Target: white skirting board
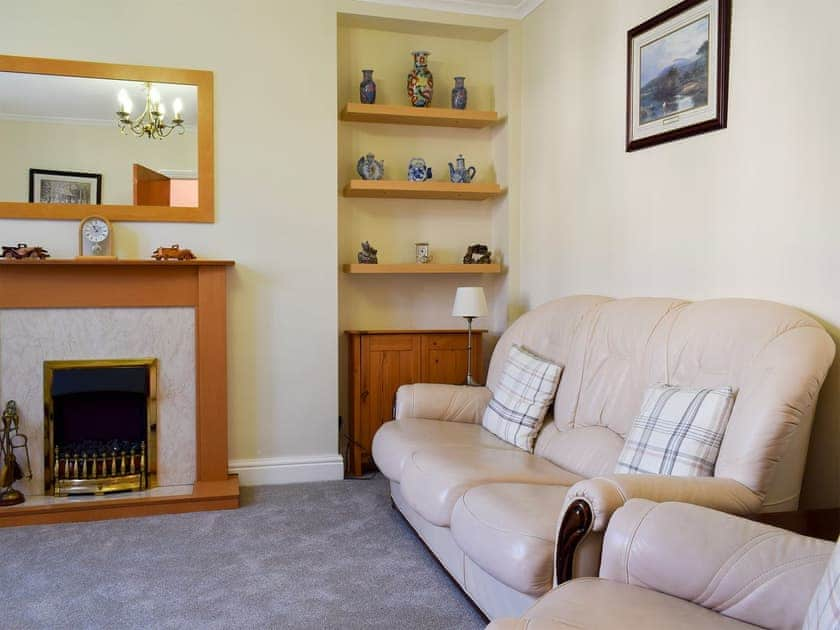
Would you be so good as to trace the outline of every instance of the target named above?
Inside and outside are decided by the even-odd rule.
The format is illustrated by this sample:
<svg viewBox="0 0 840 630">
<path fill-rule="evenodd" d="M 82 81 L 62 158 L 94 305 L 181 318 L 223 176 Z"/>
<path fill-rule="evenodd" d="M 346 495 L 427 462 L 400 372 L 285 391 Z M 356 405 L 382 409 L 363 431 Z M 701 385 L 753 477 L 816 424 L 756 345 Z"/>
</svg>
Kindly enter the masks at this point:
<svg viewBox="0 0 840 630">
<path fill-rule="evenodd" d="M 341 480 L 344 475 L 344 466 L 343 459 L 339 454 L 333 455 L 310 455 L 234 460 L 229 460 L 229 472 L 239 475 L 240 485 L 245 486 L 283 484 L 318 481 Z"/>
</svg>

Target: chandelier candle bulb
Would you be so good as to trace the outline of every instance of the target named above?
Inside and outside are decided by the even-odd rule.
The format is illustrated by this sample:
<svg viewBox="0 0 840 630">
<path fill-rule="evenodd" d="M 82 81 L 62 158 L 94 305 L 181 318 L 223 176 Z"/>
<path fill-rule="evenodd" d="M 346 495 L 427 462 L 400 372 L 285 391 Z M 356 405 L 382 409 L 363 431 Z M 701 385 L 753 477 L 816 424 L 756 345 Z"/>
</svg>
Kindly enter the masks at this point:
<svg viewBox="0 0 840 630">
<path fill-rule="evenodd" d="M 118 95 L 118 99 L 120 104 L 119 114 L 130 114 L 132 108 L 132 104 L 129 98 L 125 89 L 121 89 Z"/>
</svg>

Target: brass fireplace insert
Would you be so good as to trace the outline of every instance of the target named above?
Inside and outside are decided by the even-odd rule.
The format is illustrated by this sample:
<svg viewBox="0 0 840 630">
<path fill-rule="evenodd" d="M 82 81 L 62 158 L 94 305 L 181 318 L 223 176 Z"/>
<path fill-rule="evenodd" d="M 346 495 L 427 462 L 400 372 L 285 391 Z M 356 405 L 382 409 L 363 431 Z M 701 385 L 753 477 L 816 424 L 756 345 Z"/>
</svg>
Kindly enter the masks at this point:
<svg viewBox="0 0 840 630">
<path fill-rule="evenodd" d="M 158 361 L 153 358 L 127 359 L 52 361 L 44 361 L 44 398 L 45 420 L 44 431 L 45 493 L 60 496 L 83 494 L 101 494 L 120 491 L 143 490 L 152 486 L 156 472 Z"/>
</svg>

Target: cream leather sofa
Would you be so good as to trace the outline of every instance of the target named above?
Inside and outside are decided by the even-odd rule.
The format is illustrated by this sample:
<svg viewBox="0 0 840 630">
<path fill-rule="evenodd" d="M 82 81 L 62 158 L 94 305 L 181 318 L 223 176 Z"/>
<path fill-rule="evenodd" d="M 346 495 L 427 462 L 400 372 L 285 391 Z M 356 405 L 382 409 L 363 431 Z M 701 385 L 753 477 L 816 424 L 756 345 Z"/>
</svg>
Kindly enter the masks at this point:
<svg viewBox="0 0 840 630">
<path fill-rule="evenodd" d="M 795 309 L 775 303 L 741 299 L 713 300 L 693 303 L 665 298 L 618 299 L 594 296 L 575 296 L 555 300 L 522 316 L 501 337 L 491 359 L 486 388 L 419 384 L 399 388 L 393 421 L 383 425 L 373 439 L 373 458 L 390 483 L 392 500 L 443 565 L 488 617 L 517 616 L 554 585 L 556 533 L 568 494 L 573 515 L 589 516 L 573 526 L 575 551 L 568 554 L 569 576 L 598 575 L 602 533 L 613 511 L 631 497 L 685 501 L 740 514 L 796 508 L 817 395 L 834 355 L 834 342 L 816 321 Z M 729 385 L 738 390 L 713 477 L 689 478 L 612 474 L 626 434 L 640 406 L 644 388 L 659 381 L 688 386 Z M 522 345 L 564 366 L 553 409 L 531 454 L 506 443 L 480 427 L 481 419 L 512 344 Z"/>
<path fill-rule="evenodd" d="M 810 602 L 835 548 L 834 542 L 810 538 L 713 510 L 683 503 L 656 503 L 633 498 L 614 514 L 605 534 L 600 573 L 598 578 L 579 578 L 564 583 L 539 599 L 520 619 L 496 620 L 487 630 L 615 630 L 627 628 L 698 629 L 742 629 L 760 627 L 782 630 L 802 628 Z"/>
</svg>

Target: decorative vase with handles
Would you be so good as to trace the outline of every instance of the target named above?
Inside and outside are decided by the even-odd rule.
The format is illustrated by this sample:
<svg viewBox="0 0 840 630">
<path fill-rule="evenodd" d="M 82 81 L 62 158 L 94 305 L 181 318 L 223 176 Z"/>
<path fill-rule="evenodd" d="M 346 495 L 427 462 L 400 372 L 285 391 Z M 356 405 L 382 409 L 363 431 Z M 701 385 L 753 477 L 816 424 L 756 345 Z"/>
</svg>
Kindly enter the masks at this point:
<svg viewBox="0 0 840 630">
<path fill-rule="evenodd" d="M 362 69 L 363 79 L 359 85 L 360 101 L 363 104 L 374 104 L 376 99 L 376 84 L 372 78 L 373 70 L 371 69 Z"/>
<path fill-rule="evenodd" d="M 451 104 L 452 108 L 462 110 L 466 109 L 467 101 L 467 90 L 464 85 L 465 77 L 459 76 L 454 78 L 455 84 L 451 93 Z"/>
<path fill-rule="evenodd" d="M 362 179 L 367 180 L 382 180 L 384 173 L 384 160 L 376 161 L 373 153 L 369 153 L 357 160 L 357 172 Z"/>
<path fill-rule="evenodd" d="M 416 51 L 412 53 L 414 57 L 414 68 L 412 72 L 408 74 L 407 85 L 407 93 L 412 106 L 419 107 L 427 107 L 431 106 L 433 91 L 433 74 L 428 70 L 427 63 L 427 58 L 430 53 L 426 51 Z"/>
</svg>

